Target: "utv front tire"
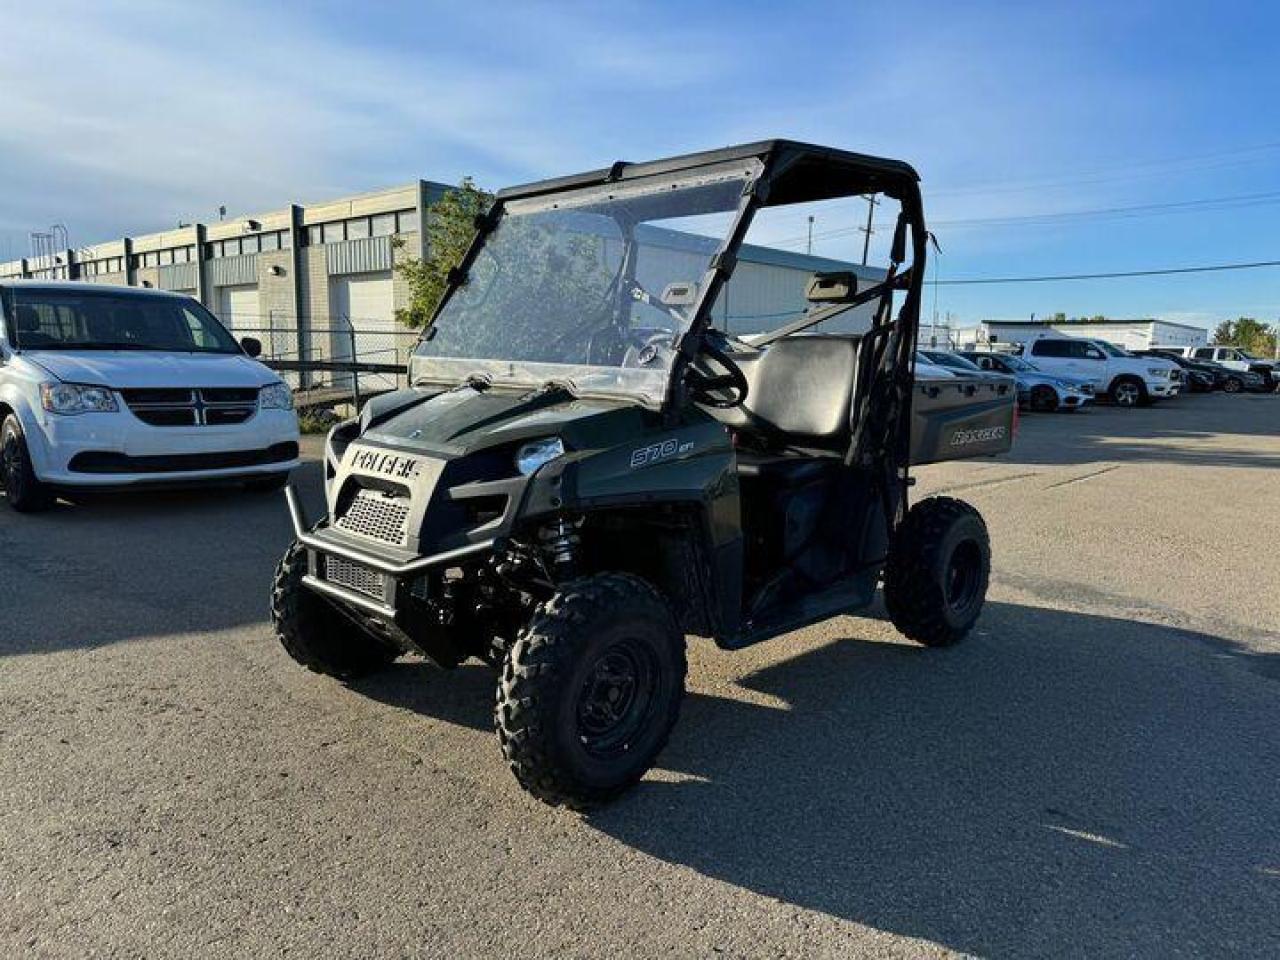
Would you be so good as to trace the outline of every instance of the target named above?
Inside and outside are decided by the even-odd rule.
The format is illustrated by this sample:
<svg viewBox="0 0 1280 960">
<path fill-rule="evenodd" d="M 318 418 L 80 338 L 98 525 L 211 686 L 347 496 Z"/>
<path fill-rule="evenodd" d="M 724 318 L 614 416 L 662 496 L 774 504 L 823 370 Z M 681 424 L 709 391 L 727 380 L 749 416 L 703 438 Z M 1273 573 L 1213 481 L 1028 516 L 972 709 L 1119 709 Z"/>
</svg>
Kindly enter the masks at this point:
<svg viewBox="0 0 1280 960">
<path fill-rule="evenodd" d="M 914 505 L 894 535 L 884 576 L 884 598 L 891 620 L 900 632 L 914 641 L 930 647 L 950 646 L 962 639 L 975 623 L 983 607 L 990 574 L 990 545 L 986 526 L 977 510 L 966 502 L 946 497 L 934 497 Z"/>
<path fill-rule="evenodd" d="M 520 785 L 545 803 L 583 809 L 611 800 L 641 778 L 665 745 L 678 716 L 687 671 L 684 638 L 666 602 L 650 584 L 626 573 L 593 575 L 564 585 L 552 599 L 543 604 L 506 654 L 497 694 L 494 723 L 503 754 Z"/>
<path fill-rule="evenodd" d="M 276 570 L 271 599 L 271 617 L 277 638 L 293 659 L 310 670 L 346 681 L 354 680 L 387 666 L 399 656 L 400 650 L 393 644 L 361 629 L 327 600 L 302 584 L 307 567 L 306 551 L 295 542 L 284 555 Z"/>
<path fill-rule="evenodd" d="M 38 479 L 34 471 L 28 446 L 20 424 L 16 416 L 11 413 L 0 426 L 0 482 L 6 491 L 8 503 L 15 511 L 25 513 L 46 511 L 54 504 L 56 497 L 48 485 Z"/>
</svg>

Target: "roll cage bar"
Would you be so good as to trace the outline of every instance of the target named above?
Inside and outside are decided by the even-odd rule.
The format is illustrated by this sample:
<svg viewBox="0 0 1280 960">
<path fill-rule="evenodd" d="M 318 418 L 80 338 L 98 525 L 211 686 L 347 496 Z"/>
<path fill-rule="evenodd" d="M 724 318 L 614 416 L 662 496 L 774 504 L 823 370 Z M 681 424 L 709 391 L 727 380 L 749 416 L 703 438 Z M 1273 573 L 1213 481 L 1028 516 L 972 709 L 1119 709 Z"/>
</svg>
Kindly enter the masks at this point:
<svg viewBox="0 0 1280 960">
<path fill-rule="evenodd" d="M 760 175 L 746 181 L 732 225 L 704 273 L 689 328 L 680 339 L 670 373 L 667 407 L 679 408 L 688 402 L 684 371 L 700 354 L 710 330 L 711 306 L 732 273 L 756 209 L 879 193 L 900 203 L 886 278 L 861 292 L 852 303 L 812 311 L 773 334 L 787 337 L 856 305 L 877 302 L 873 323 L 861 344 L 854 403 L 852 440 L 844 458 L 847 465 L 868 468 L 882 463 L 886 475 L 884 489 L 889 516 L 900 515 L 906 505 L 914 360 L 928 241 L 917 171 L 904 162 L 788 140 L 769 140 L 642 163 L 617 162 L 610 167 L 499 190 L 490 209 L 476 220 L 477 233 L 461 263 L 450 271 L 447 288 L 425 329 L 430 329 L 483 246 L 485 237 L 500 221 L 504 205 L 514 200 L 680 172 L 690 172 L 716 164 L 753 159 L 760 163 Z M 894 292 L 906 293 L 895 319 L 892 313 Z"/>
</svg>

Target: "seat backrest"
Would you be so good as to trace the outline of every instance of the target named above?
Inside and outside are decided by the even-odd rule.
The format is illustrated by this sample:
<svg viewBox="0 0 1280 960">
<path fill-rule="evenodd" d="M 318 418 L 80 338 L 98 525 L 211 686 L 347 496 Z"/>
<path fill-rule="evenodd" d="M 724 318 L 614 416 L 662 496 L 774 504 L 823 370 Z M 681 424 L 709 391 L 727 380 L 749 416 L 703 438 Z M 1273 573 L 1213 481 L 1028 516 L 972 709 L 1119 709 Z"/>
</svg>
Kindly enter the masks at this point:
<svg viewBox="0 0 1280 960">
<path fill-rule="evenodd" d="M 743 368 L 748 377 L 749 391 L 743 407 L 749 421 L 755 421 L 768 432 L 780 435 L 794 445 L 834 449 L 842 448 L 847 442 L 850 431 L 850 410 L 854 387 L 860 335 L 795 335 L 770 344 L 757 359 Z"/>
</svg>

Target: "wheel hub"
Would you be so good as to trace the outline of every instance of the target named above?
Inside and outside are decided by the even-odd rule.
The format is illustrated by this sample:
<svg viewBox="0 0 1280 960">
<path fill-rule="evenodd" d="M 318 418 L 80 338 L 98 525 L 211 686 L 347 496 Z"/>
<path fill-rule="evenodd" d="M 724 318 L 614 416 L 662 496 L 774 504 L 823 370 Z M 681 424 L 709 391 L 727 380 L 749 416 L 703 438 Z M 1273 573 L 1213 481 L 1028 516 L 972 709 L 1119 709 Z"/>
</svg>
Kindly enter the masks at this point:
<svg viewBox="0 0 1280 960">
<path fill-rule="evenodd" d="M 613 645 L 600 656 L 584 680 L 577 702 L 577 718 L 580 740 L 589 753 L 600 756 L 620 753 L 628 749 L 635 736 L 644 729 L 653 705 L 656 671 L 650 651 L 635 641 L 623 640 Z"/>
</svg>

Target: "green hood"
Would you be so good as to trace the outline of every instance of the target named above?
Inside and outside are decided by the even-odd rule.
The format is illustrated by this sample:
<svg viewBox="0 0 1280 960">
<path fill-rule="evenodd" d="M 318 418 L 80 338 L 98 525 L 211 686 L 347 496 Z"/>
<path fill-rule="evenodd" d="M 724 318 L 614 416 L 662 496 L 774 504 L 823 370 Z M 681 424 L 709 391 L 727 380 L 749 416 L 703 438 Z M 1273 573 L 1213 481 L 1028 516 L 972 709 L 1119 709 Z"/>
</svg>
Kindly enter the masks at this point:
<svg viewBox="0 0 1280 960">
<path fill-rule="evenodd" d="M 452 457 L 524 440 L 560 436 L 571 449 L 598 449 L 624 442 L 630 436 L 638 437 L 656 426 L 658 415 L 630 402 L 576 399 L 562 390 L 512 390 L 492 388 L 481 390 L 466 386 L 433 395 L 420 393 L 400 399 L 408 404 L 370 425 L 362 439 Z"/>
</svg>

